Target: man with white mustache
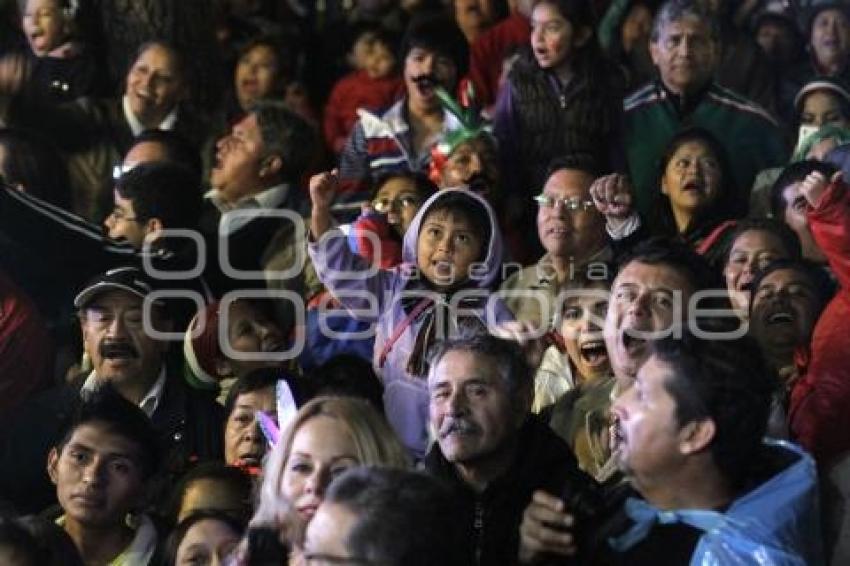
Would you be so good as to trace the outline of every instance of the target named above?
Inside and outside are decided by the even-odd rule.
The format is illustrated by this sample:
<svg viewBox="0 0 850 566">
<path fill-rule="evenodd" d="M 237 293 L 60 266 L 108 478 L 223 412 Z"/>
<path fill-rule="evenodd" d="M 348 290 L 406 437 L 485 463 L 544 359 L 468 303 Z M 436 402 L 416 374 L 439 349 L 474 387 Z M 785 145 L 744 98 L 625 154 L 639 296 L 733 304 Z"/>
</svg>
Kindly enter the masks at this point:
<svg viewBox="0 0 850 566">
<path fill-rule="evenodd" d="M 470 564 L 511 564 L 517 558 L 522 513 L 536 489 L 552 497 L 567 491 L 574 493 L 595 485 L 591 479 L 578 470 L 576 460 L 568 446 L 530 412 L 532 393 L 532 373 L 518 344 L 483 334 L 443 341 L 432 352 L 428 378 L 430 423 L 436 439 L 424 461 L 426 471 L 445 480 L 453 487 L 464 514 L 460 522 L 466 526 Z"/>
</svg>

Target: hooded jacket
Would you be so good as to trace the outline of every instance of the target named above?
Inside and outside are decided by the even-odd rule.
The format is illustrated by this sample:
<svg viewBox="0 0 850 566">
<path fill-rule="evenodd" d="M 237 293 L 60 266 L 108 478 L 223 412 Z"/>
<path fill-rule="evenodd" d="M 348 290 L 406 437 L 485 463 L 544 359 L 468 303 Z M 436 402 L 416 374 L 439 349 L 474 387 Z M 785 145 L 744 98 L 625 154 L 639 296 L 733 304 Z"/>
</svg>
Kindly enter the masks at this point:
<svg viewBox="0 0 850 566">
<path fill-rule="evenodd" d="M 813 330 L 809 364 L 792 390 L 789 411 L 790 428 L 793 435 L 801 445 L 813 454 L 821 469 L 826 469 L 850 449 L 850 436 L 846 433 L 850 427 L 850 412 L 847 408 L 850 401 L 850 365 L 847 357 L 850 350 L 850 335 L 847 331 L 847 322 L 850 317 L 850 231 L 850 187 L 843 183 L 830 185 L 815 207 L 807 213 L 810 228 L 816 242 L 827 258 L 830 266 L 840 285 L 838 292 L 826 306 Z"/>
<path fill-rule="evenodd" d="M 490 290 L 499 282 L 503 251 L 503 244 L 495 213 L 482 197 L 462 189 L 448 189 L 434 194 L 419 209 L 404 237 L 401 264 L 390 270 L 373 269 L 348 246 L 347 237 L 339 230 L 330 230 L 308 246 L 310 257 L 322 282 L 355 319 L 375 323 L 375 343 L 373 364 L 384 385 L 384 405 L 387 418 L 400 440 L 418 460 L 424 456 L 429 440 L 427 428 L 429 401 L 426 376 L 409 374 L 407 367 L 418 334 L 427 318 L 427 309 L 420 308 L 435 299 L 439 305 L 474 296 L 486 301 L 486 308 L 471 307 L 472 313 L 462 304 L 453 313 L 470 316 L 491 324 L 514 319 L 508 309 Z M 490 233 L 483 259 L 460 289 L 448 294 L 435 291 L 419 272 L 416 255 L 419 232 L 423 220 L 436 203 L 447 196 L 456 193 L 463 194 L 483 207 L 489 217 Z"/>
</svg>

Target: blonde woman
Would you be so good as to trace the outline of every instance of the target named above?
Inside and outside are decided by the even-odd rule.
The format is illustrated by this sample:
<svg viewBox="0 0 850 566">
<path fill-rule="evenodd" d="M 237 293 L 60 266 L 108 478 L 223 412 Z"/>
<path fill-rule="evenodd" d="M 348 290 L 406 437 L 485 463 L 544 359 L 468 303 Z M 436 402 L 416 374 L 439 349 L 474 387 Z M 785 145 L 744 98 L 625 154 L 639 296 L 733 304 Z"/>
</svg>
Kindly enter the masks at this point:
<svg viewBox="0 0 850 566">
<path fill-rule="evenodd" d="M 265 464 L 259 506 L 251 523 L 252 527 L 273 527 L 279 530 L 283 539 L 290 543 L 300 541 L 301 534 L 315 513 L 331 480 L 351 468 L 364 465 L 406 469 L 410 467 L 407 454 L 385 421 L 367 401 L 355 398 L 335 397 L 319 397 L 304 405 L 284 431 L 279 442 L 272 450 Z"/>
</svg>

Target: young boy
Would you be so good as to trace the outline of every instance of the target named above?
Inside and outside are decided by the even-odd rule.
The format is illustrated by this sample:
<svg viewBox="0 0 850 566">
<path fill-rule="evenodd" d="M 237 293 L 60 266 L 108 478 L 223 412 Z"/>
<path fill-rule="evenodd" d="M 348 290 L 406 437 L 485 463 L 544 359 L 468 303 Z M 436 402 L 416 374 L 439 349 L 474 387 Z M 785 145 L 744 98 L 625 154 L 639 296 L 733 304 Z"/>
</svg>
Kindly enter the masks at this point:
<svg viewBox="0 0 850 566">
<path fill-rule="evenodd" d="M 331 229 L 330 207 L 338 185 L 336 173 L 323 173 L 310 179 L 310 192 L 313 204 L 309 253 L 321 281 L 356 319 L 377 323 L 373 362 L 385 386 L 384 401 L 387 418 L 400 439 L 416 458 L 423 457 L 428 444 L 427 422 L 429 397 L 427 392 L 425 354 L 433 343 L 462 327 L 480 329 L 513 318 L 500 299 L 489 300 L 490 290 L 499 278 L 502 259 L 502 238 L 492 209 L 483 198 L 469 191 L 453 189 L 441 191 L 424 202 L 403 237 L 402 264 L 391 270 L 369 270 L 363 259 L 351 251 L 341 233 Z"/>
<path fill-rule="evenodd" d="M 156 434 L 143 410 L 123 398 L 110 385 L 104 385 L 79 404 L 64 439 L 48 454 L 48 472 L 57 489 L 57 497 L 64 514 L 57 520 L 74 542 L 85 564 L 133 565 L 150 563 L 157 542 L 157 534 L 150 519 L 139 511 L 143 504 L 148 482 L 154 474 L 159 456 Z"/>
</svg>

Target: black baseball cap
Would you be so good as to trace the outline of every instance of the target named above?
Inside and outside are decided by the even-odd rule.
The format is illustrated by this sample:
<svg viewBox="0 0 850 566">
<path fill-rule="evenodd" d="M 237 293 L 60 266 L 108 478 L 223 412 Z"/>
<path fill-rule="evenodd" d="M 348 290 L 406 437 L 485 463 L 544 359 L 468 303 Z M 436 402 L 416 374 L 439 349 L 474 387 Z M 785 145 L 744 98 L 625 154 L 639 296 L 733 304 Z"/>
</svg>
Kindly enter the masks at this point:
<svg viewBox="0 0 850 566">
<path fill-rule="evenodd" d="M 143 299 L 155 290 L 154 282 L 140 268 L 130 266 L 111 269 L 91 280 L 79 294 L 74 298 L 74 307 L 79 308 L 84 308 L 97 296 L 107 291 L 120 290 L 133 294 Z"/>
</svg>

